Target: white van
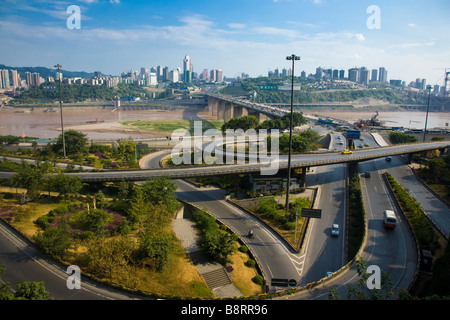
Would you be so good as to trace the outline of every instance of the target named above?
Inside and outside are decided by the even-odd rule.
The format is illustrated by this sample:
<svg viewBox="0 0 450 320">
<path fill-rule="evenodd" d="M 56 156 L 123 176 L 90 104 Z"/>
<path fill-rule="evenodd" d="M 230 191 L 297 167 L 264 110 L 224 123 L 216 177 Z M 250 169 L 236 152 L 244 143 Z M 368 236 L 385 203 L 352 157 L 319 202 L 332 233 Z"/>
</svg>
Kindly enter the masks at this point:
<svg viewBox="0 0 450 320">
<path fill-rule="evenodd" d="M 384 224 L 385 228 L 394 229 L 396 226 L 397 222 L 397 218 L 393 210 L 385 210 L 384 213 Z"/>
</svg>

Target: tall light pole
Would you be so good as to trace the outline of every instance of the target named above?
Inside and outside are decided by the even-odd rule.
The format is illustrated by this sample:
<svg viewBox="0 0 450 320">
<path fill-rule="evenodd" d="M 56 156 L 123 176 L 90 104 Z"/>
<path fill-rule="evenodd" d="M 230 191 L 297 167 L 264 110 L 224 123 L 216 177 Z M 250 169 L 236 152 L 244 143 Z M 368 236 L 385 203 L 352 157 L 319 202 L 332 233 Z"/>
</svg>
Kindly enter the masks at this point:
<svg viewBox="0 0 450 320">
<path fill-rule="evenodd" d="M 286 205 L 285 203 L 286 217 L 290 216 L 289 215 L 289 196 L 291 180 L 291 160 L 292 142 L 293 120 L 293 104 L 294 82 L 294 63 L 296 60 L 300 60 L 300 57 L 293 54 L 290 56 L 286 57 L 286 60 L 292 60 L 292 64 L 291 93 L 291 98 L 290 117 L 290 121 L 289 144 L 288 167 L 287 187 L 286 190 Z"/>
<path fill-rule="evenodd" d="M 60 102 L 60 109 L 61 127 L 62 136 L 63 148 L 63 154 L 65 159 L 66 157 L 65 139 L 64 135 L 63 118 L 62 103 L 62 99 L 61 84 L 62 76 L 60 72 L 60 68 L 62 68 L 62 66 L 58 64 L 54 66 L 54 67 L 58 69 L 59 84 Z"/>
<path fill-rule="evenodd" d="M 423 137 L 423 142 L 425 142 L 427 126 L 428 115 L 429 109 L 430 97 L 431 89 L 431 85 L 428 85 L 427 88 L 428 92 L 428 96 L 427 109 L 426 114 L 425 127 Z"/>
</svg>

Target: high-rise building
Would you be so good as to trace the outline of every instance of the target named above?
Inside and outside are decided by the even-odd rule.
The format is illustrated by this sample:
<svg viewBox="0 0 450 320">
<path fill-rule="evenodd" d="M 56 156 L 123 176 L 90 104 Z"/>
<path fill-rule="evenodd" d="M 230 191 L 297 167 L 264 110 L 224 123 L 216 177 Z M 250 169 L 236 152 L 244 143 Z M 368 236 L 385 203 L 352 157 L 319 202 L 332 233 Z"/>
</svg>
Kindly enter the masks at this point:
<svg viewBox="0 0 450 320">
<path fill-rule="evenodd" d="M 371 74 L 371 80 L 369 81 L 373 82 L 376 82 L 378 79 L 378 70 L 376 69 L 372 69 Z"/>
<path fill-rule="evenodd" d="M 17 70 L 10 70 L 10 83 L 11 87 L 16 88 L 20 86 L 20 78 L 18 74 Z"/>
<path fill-rule="evenodd" d="M 193 67 L 192 64 L 190 57 L 187 55 L 186 55 L 183 61 L 183 66 L 184 82 L 191 82 L 192 78 Z"/>
<path fill-rule="evenodd" d="M 359 82 L 360 78 L 360 69 L 358 68 L 352 68 L 348 70 L 348 80 L 354 82 Z"/>
<path fill-rule="evenodd" d="M 207 69 L 204 69 L 201 75 L 202 80 L 203 80 L 207 81 L 209 77 L 209 73 Z"/>
<path fill-rule="evenodd" d="M 332 79 L 337 80 L 335 79 L 339 79 L 339 71 L 336 69 L 333 70 Z"/>
<path fill-rule="evenodd" d="M 26 85 L 29 87 L 33 86 L 33 80 L 31 72 L 26 71 L 25 73 L 26 79 Z"/>
<path fill-rule="evenodd" d="M 369 82 L 369 72 L 367 68 L 365 67 L 361 67 L 360 70 L 360 78 L 359 82 L 364 84 L 368 84 Z"/>
<path fill-rule="evenodd" d="M 216 74 L 215 70 L 211 70 L 210 73 L 210 80 L 211 82 L 215 82 L 216 80 Z"/>
<path fill-rule="evenodd" d="M 223 71 L 220 67 L 217 71 L 216 82 L 220 82 L 219 83 L 223 82 Z"/>
<path fill-rule="evenodd" d="M 384 67 L 380 67 L 379 70 L 379 82 L 387 82 L 387 71 Z"/>
<path fill-rule="evenodd" d="M 344 79 L 345 77 L 345 70 L 340 70 L 339 73 L 339 79 Z"/>
<path fill-rule="evenodd" d="M 7 69 L 3 69 L 5 70 L 0 70 L 0 88 L 8 88 L 10 87 L 9 72 Z"/>
</svg>

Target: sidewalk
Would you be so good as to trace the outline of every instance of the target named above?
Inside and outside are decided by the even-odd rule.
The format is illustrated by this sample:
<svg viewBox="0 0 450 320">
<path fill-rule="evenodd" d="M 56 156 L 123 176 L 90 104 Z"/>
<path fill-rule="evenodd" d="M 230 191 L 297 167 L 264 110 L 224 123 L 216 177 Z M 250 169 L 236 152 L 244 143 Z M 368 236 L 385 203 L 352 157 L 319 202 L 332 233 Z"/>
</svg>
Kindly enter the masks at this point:
<svg viewBox="0 0 450 320">
<path fill-rule="evenodd" d="M 185 219 L 181 216 L 179 216 L 172 220 L 172 226 L 174 231 L 189 255 L 193 263 L 197 268 L 199 272 L 205 280 L 208 286 L 216 297 L 221 298 L 230 298 L 244 296 L 233 284 L 228 276 L 227 272 L 221 264 L 213 262 L 202 249 L 197 246 L 198 237 L 196 236 L 195 223 L 189 219 Z"/>
</svg>

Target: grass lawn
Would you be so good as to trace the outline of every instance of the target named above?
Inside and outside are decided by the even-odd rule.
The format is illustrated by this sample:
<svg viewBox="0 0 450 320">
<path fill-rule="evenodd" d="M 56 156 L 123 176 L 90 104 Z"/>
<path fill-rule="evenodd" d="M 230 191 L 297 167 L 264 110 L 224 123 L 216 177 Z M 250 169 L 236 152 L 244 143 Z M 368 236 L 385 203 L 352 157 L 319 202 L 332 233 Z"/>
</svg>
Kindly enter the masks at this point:
<svg viewBox="0 0 450 320">
<path fill-rule="evenodd" d="M 192 135 L 194 132 L 194 120 L 130 120 L 121 122 L 121 124 L 135 128 L 141 131 L 145 131 L 149 132 L 153 131 L 170 133 L 177 129 L 187 129 Z M 210 129 L 216 129 L 220 130 L 220 129 L 224 121 L 202 121 L 202 130 L 204 131 Z"/>
</svg>

